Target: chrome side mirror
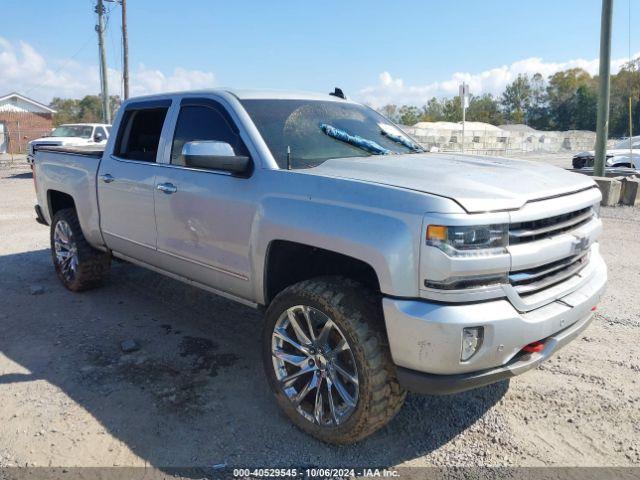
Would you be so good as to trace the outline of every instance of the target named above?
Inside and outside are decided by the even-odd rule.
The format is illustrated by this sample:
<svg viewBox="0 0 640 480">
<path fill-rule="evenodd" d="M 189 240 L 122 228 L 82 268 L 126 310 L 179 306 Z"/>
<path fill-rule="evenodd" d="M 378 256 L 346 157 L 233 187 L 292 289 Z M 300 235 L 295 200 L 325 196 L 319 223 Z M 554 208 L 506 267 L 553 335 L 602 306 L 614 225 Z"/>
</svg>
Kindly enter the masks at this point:
<svg viewBox="0 0 640 480">
<path fill-rule="evenodd" d="M 236 155 L 231 145 L 224 141 L 193 141 L 185 143 L 182 148 L 182 154 L 184 158 L 186 166 L 198 168 L 227 171 L 234 174 L 242 174 L 247 173 L 251 165 L 250 157 Z"/>
</svg>

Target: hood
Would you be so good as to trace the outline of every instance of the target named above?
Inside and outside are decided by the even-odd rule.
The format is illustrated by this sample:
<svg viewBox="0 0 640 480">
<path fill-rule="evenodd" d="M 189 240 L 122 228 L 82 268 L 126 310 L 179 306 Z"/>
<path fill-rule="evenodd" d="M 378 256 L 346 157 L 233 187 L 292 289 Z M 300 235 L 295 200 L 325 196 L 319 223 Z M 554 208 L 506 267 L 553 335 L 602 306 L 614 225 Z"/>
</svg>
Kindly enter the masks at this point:
<svg viewBox="0 0 640 480">
<path fill-rule="evenodd" d="M 480 156 L 452 154 L 426 153 L 405 155 L 385 155 L 365 157 L 331 159 L 316 167 L 298 171 L 309 174 L 351 179 L 413 190 L 449 198 L 457 202 L 468 212 L 474 213 L 521 208 L 527 202 L 571 193 L 595 186 L 591 178 L 539 162 Z"/>
</svg>

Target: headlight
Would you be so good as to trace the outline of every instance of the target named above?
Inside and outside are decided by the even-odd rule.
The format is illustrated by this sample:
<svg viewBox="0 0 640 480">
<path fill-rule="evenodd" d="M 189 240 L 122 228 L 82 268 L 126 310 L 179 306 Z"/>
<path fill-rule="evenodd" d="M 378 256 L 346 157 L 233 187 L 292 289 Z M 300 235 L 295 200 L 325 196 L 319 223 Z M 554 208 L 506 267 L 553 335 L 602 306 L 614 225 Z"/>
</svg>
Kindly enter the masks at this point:
<svg viewBox="0 0 640 480">
<path fill-rule="evenodd" d="M 428 225 L 426 236 L 426 244 L 440 249 L 450 256 L 468 256 L 487 255 L 504 253 L 508 244 L 508 225 L 504 224 L 498 224 L 494 225 L 456 226 Z"/>
</svg>

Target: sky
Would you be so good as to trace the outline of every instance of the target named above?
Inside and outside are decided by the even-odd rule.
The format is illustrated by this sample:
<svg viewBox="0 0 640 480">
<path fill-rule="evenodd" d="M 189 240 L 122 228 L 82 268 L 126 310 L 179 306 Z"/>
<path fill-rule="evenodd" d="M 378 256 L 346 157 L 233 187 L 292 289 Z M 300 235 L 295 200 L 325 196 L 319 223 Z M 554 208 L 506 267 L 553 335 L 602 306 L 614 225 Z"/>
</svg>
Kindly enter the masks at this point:
<svg viewBox="0 0 640 480">
<path fill-rule="evenodd" d="M 271 0 L 127 0 L 132 95 L 214 87 L 288 89 L 327 92 L 339 85 L 348 96 L 377 107 L 389 103 L 422 105 L 431 97 L 454 96 L 463 80 L 470 84 L 471 94 L 498 93 L 520 73 L 547 75 L 576 65 L 597 74 L 598 66 L 601 0 L 367 0 Z M 76 98 L 99 92 L 95 0 L 0 0 L 0 96 L 14 90 L 47 104 L 54 96 Z M 615 0 L 611 63 L 614 73 L 629 56 L 629 40 L 632 56 L 640 55 L 640 0 Z M 107 1 L 109 16 L 106 39 L 110 94 L 121 94 L 120 5 Z M 629 30 L 629 18 L 636 27 Z"/>
</svg>

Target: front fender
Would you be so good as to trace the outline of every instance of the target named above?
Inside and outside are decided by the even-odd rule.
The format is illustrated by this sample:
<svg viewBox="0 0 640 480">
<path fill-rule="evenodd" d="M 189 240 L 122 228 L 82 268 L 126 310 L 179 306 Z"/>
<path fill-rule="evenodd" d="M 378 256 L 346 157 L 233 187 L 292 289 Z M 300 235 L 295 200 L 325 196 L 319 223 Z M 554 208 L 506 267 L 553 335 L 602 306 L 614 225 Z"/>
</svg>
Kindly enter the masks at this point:
<svg viewBox="0 0 640 480">
<path fill-rule="evenodd" d="M 251 243 L 253 250 L 253 270 L 255 274 L 255 295 L 259 303 L 265 303 L 264 287 L 266 262 L 269 245 L 276 240 L 286 240 L 335 252 L 363 261 L 372 267 L 376 272 L 382 293 L 390 295 L 413 297 L 418 296 L 419 250 L 419 237 L 421 233 L 421 216 L 362 207 L 316 200 L 310 198 L 270 197 L 261 202 L 252 230 L 255 236 Z"/>
</svg>

